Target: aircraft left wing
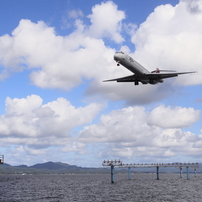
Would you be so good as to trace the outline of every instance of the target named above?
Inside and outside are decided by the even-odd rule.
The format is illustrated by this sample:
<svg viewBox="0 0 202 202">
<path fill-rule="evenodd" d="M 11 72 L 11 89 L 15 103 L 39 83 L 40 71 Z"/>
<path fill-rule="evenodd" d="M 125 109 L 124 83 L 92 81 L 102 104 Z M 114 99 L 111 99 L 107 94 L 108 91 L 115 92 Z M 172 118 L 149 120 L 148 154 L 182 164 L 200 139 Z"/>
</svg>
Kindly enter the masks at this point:
<svg viewBox="0 0 202 202">
<path fill-rule="evenodd" d="M 174 72 L 170 71 L 170 72 L 163 73 L 159 72 L 160 73 L 153 73 L 155 72 L 151 73 L 146 73 L 145 76 L 151 79 L 155 80 L 169 78 L 173 77 L 177 77 L 178 75 L 185 74 L 196 73 L 196 71 L 188 72 Z"/>
</svg>

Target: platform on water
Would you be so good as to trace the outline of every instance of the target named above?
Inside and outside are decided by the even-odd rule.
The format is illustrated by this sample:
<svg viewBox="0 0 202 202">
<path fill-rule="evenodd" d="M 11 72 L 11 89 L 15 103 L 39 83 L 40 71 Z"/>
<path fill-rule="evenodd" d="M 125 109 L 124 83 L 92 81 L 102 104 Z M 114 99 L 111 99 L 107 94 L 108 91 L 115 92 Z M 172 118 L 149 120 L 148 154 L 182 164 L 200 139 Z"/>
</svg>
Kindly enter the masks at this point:
<svg viewBox="0 0 202 202">
<path fill-rule="evenodd" d="M 128 179 L 131 179 L 131 174 L 130 176 L 131 168 L 149 168 L 156 167 L 157 179 L 158 181 L 159 179 L 159 168 L 162 167 L 174 167 L 180 169 L 180 178 L 182 178 L 182 168 L 186 168 L 187 178 L 188 181 L 189 179 L 189 168 L 195 169 L 194 170 L 194 174 L 196 178 L 196 170 L 199 169 L 199 163 L 155 163 L 135 164 L 137 163 L 131 164 L 125 164 L 121 162 L 123 161 L 117 160 L 104 160 L 102 164 L 104 166 L 110 166 L 111 168 L 111 182 L 114 183 L 114 167 L 116 166 L 120 168 L 128 168 Z"/>
</svg>

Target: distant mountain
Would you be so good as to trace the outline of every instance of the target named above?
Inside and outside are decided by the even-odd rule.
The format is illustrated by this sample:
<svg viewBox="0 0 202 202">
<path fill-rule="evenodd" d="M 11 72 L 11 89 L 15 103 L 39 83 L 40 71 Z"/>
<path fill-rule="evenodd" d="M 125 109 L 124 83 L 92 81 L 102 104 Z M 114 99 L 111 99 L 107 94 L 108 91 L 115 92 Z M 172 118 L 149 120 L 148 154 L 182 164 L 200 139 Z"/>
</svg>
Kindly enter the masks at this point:
<svg viewBox="0 0 202 202">
<path fill-rule="evenodd" d="M 20 166 L 16 166 L 14 167 L 24 168 L 28 168 L 28 166 L 26 165 L 18 165 Z"/>
<path fill-rule="evenodd" d="M 109 171 L 105 168 L 87 168 L 79 167 L 75 165 L 70 165 L 66 163 L 57 162 L 53 162 L 49 161 L 50 162 L 36 164 L 31 166 L 23 165 L 16 166 L 12 166 L 8 164 L 1 164 L 0 167 L 0 174 L 5 173 L 26 173 L 30 174 L 30 173 L 34 174 L 41 173 L 45 173 L 49 174 L 54 173 L 105 173 Z"/>
<path fill-rule="evenodd" d="M 42 170 L 44 169 L 54 171 L 60 171 L 67 172 L 67 171 L 71 172 L 75 171 L 73 172 L 80 172 L 88 170 L 95 170 L 98 168 L 85 168 L 79 167 L 75 165 L 70 165 L 66 163 L 57 162 L 53 162 L 49 161 L 49 162 L 39 164 L 35 164 L 35 165 L 28 167 L 30 168 Z"/>
<path fill-rule="evenodd" d="M 50 162 L 52 161 L 49 162 L 38 164 L 31 166 L 30 167 L 30 168 L 41 169 L 47 169 L 54 170 L 65 169 L 70 167 L 72 167 L 68 164 L 57 162 Z"/>
</svg>

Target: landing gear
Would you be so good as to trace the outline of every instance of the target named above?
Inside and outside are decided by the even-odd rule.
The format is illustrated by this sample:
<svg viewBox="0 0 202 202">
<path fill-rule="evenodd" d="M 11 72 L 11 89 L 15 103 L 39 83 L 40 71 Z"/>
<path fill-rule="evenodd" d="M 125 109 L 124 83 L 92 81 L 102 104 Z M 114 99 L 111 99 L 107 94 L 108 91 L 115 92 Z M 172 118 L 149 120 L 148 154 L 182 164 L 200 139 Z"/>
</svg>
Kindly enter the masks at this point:
<svg viewBox="0 0 202 202">
<path fill-rule="evenodd" d="M 135 81 L 134 85 L 139 85 L 139 82 L 137 81 Z"/>
</svg>

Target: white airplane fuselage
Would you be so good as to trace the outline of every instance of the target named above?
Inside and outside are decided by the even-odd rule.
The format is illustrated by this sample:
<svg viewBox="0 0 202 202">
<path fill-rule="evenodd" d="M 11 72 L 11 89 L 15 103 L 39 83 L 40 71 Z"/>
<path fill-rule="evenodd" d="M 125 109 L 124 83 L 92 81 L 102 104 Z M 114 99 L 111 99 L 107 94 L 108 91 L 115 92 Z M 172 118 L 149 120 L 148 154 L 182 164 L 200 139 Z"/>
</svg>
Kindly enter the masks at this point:
<svg viewBox="0 0 202 202">
<path fill-rule="evenodd" d="M 140 75 L 144 76 L 144 74 L 149 73 L 151 73 L 141 65 L 131 57 L 129 55 L 125 54 L 121 53 L 123 52 L 118 52 L 114 55 L 114 59 L 117 63 L 122 65 L 132 72 L 138 75 Z"/>
</svg>

